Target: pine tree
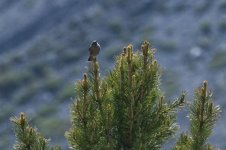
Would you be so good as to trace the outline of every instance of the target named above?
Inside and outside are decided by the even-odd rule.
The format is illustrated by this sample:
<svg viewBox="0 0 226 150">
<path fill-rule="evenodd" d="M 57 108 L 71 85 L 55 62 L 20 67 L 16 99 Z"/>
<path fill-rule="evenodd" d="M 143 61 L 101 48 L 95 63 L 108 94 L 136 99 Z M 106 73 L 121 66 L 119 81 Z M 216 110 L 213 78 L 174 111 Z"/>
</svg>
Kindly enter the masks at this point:
<svg viewBox="0 0 226 150">
<path fill-rule="evenodd" d="M 167 103 L 159 87 L 160 83 L 160 75 L 159 66 L 154 56 L 155 49 L 150 48 L 149 42 L 144 42 L 141 47 L 141 51 L 134 53 L 133 52 L 132 44 L 125 48 L 122 54 L 116 58 L 116 64 L 113 69 L 105 78 L 101 79 L 99 75 L 99 66 L 97 62 L 91 62 L 90 71 L 88 75 L 84 74 L 83 80 L 78 82 L 76 85 L 77 98 L 71 107 L 72 126 L 69 132 L 66 133 L 66 136 L 72 149 L 139 149 L 159 149 L 165 141 L 171 137 L 177 131 L 177 126 L 175 122 L 176 118 L 176 110 L 184 104 L 184 92 L 180 98 L 170 103 Z"/>
<path fill-rule="evenodd" d="M 190 135 L 186 133 L 182 133 L 174 148 L 174 150 L 212 150 L 214 146 L 212 146 L 206 142 L 206 141 L 211 134 L 214 125 L 219 116 L 220 109 L 219 106 L 215 106 L 213 103 L 212 98 L 212 94 L 208 89 L 207 85 L 207 81 L 203 81 L 203 87 L 202 87 L 195 91 L 194 100 L 191 104 L 190 107 L 190 113 L 189 117 L 190 121 Z"/>
</svg>

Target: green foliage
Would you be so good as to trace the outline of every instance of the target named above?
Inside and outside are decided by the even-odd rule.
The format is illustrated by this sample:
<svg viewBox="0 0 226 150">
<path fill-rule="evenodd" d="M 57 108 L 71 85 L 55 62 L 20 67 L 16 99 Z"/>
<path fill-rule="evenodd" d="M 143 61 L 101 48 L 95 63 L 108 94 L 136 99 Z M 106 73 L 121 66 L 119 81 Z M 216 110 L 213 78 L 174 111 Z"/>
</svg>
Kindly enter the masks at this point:
<svg viewBox="0 0 226 150">
<path fill-rule="evenodd" d="M 16 137 L 16 143 L 13 148 L 15 150 L 60 150 L 60 147 L 50 148 L 48 145 L 49 140 L 45 139 L 41 134 L 37 132 L 37 130 L 31 127 L 28 122 L 23 112 L 22 114 L 21 112 L 20 117 L 13 117 L 10 119 L 13 125 L 13 127 Z"/>
<path fill-rule="evenodd" d="M 99 68 L 97 63 L 93 62 L 92 70 L 90 73 L 89 81 L 86 74 L 84 74 L 84 78 L 82 81 L 78 81 L 76 88 L 77 96 L 76 101 L 72 104 L 71 109 L 71 114 L 72 128 L 66 133 L 66 137 L 67 137 L 72 149 L 110 149 L 112 140 L 110 137 L 110 130 L 112 130 L 111 126 L 112 122 L 112 104 L 106 100 L 110 100 L 109 90 L 106 83 L 104 81 L 100 83 L 99 72 Z"/>
<path fill-rule="evenodd" d="M 76 95 L 75 101 L 71 104 L 71 120 L 72 126 L 65 134 L 69 144 L 69 149 L 91 150 L 142 150 L 146 149 L 157 150 L 161 148 L 164 143 L 176 133 L 178 127 L 176 123 L 176 114 L 179 108 L 183 106 L 185 102 L 185 93 L 182 93 L 180 97 L 173 101 L 167 101 L 160 88 L 160 68 L 155 58 L 155 49 L 151 48 L 149 42 L 144 42 L 141 46 L 141 50 L 134 53 L 132 45 L 128 45 L 119 56 L 116 57 L 116 62 L 114 68 L 104 78 L 100 78 L 99 63 L 94 61 L 89 63 L 89 72 L 83 75 L 83 79 L 77 82 L 75 87 Z M 207 88 L 207 82 L 204 81 L 203 87 L 197 90 L 196 89 L 194 101 L 190 105 L 190 128 L 189 132 L 183 133 L 181 135 L 173 148 L 175 150 L 212 150 L 214 147 L 206 142 L 218 117 L 220 111 L 219 106 L 214 105 L 211 98 L 211 94 Z M 11 118 L 11 120 L 16 137 L 16 142 L 14 146 L 14 150 L 46 150 L 52 149 L 47 145 L 49 141 L 29 125 L 25 116 L 22 112 L 19 118 L 15 117 Z M 73 88 L 69 86 L 60 97 L 65 98 L 71 95 Z M 58 125 L 60 121 L 50 120 L 42 124 Z M 59 150 L 59 147 L 56 147 L 51 150 Z M 49 109 L 45 109 L 47 115 Z M 55 80 L 52 84 L 55 85 Z"/>
<path fill-rule="evenodd" d="M 207 82 L 205 81 L 204 80 L 203 87 L 195 91 L 195 98 L 193 102 L 190 106 L 190 113 L 189 117 L 190 121 L 190 136 L 186 133 L 181 134 L 180 138 L 179 139 L 174 148 L 174 150 L 212 150 L 213 148 L 211 145 L 206 143 L 206 141 L 211 134 L 212 132 L 213 127 L 217 120 L 219 115 L 220 110 L 219 106 L 214 105 L 211 97 L 212 95 L 209 90 L 208 92 L 207 86 Z"/>
<path fill-rule="evenodd" d="M 159 79 L 160 76 L 158 64 L 154 57 L 155 50 L 150 48 L 150 44 L 148 42 L 144 42 L 141 47 L 141 51 L 134 53 L 131 45 L 124 49 L 123 53 L 116 58 L 116 64 L 113 70 L 103 79 L 100 78 L 99 73 L 99 66 L 97 62 L 91 62 L 89 75 L 84 74 L 83 80 L 78 82 L 76 85 L 76 91 L 77 95 L 76 100 L 71 107 L 71 115 L 72 127 L 66 134 L 66 136 L 72 149 L 154 149 L 159 149 L 163 143 L 175 133 L 177 129 L 175 112 L 184 102 L 184 94 L 182 94 L 180 98 L 170 103 L 165 102 L 165 100 L 159 87 L 160 82 Z"/>
</svg>

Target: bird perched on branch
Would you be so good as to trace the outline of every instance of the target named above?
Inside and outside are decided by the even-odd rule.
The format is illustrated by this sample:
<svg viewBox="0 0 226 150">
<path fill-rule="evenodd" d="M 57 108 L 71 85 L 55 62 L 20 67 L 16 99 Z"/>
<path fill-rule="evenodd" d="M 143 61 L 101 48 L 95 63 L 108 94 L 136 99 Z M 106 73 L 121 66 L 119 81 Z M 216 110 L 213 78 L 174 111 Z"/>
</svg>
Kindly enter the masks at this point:
<svg viewBox="0 0 226 150">
<path fill-rule="evenodd" d="M 98 42 L 97 41 L 93 41 L 89 48 L 89 51 L 90 55 L 88 59 L 88 61 L 96 61 L 96 56 L 98 55 L 101 48 Z"/>
</svg>

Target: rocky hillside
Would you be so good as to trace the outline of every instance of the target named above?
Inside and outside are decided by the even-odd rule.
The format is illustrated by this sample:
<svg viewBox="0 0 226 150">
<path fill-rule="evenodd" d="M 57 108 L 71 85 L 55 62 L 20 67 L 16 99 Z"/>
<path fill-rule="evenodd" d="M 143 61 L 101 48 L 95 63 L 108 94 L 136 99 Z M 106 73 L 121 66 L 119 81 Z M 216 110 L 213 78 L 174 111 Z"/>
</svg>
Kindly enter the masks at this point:
<svg viewBox="0 0 226 150">
<path fill-rule="evenodd" d="M 216 103 L 221 105 L 222 113 L 210 141 L 220 148 L 226 147 L 225 141 L 226 137 L 226 129 L 224 128 L 226 117 L 225 107 L 226 85 L 226 0 L 213 1 L 211 0 L 192 0 L 188 1 L 176 0 L 140 0 L 139 2 L 134 0 L 126 0 L 122 1 L 118 0 L 102 0 L 98 1 L 88 0 L 84 1 L 80 0 L 26 0 L 22 1 L 14 0 L 0 0 L 0 102 L 0 149 L 12 149 L 14 138 L 9 121 L 9 117 L 17 114 L 22 111 L 28 114 L 31 120 L 31 123 L 36 125 L 43 134 L 52 139 L 52 144 L 60 143 L 66 147 L 67 143 L 63 136 L 65 131 L 70 127 L 68 108 L 75 95 L 74 90 L 74 82 L 81 77 L 87 64 L 88 50 L 89 44 L 94 40 L 98 40 L 102 47 L 102 51 L 98 57 L 101 65 L 103 76 L 113 65 L 114 56 L 122 50 L 122 47 L 130 43 L 134 44 L 134 49 L 140 49 L 138 47 L 143 40 L 151 41 L 153 47 L 158 48 L 157 57 L 163 68 L 162 88 L 166 91 L 166 95 L 170 97 L 169 99 L 175 98 L 183 90 L 188 91 L 188 99 L 191 99 L 194 88 L 200 85 L 204 79 L 208 80 L 210 86 L 213 90 Z M 188 127 L 186 115 L 187 111 L 183 111 L 178 118 L 181 125 L 181 131 Z"/>
</svg>

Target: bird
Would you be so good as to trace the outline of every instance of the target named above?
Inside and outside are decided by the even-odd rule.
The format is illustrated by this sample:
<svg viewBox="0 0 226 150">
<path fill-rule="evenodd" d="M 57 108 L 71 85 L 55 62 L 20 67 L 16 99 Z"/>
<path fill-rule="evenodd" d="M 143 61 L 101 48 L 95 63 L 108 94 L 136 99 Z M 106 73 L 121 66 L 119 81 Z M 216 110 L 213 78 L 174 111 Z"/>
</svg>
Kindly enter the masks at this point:
<svg viewBox="0 0 226 150">
<path fill-rule="evenodd" d="M 93 41 L 89 48 L 89 52 L 90 56 L 89 55 L 88 61 L 94 61 L 95 63 L 96 59 L 97 54 L 98 55 L 101 48 L 98 42 L 96 41 L 97 40 Z"/>
</svg>

